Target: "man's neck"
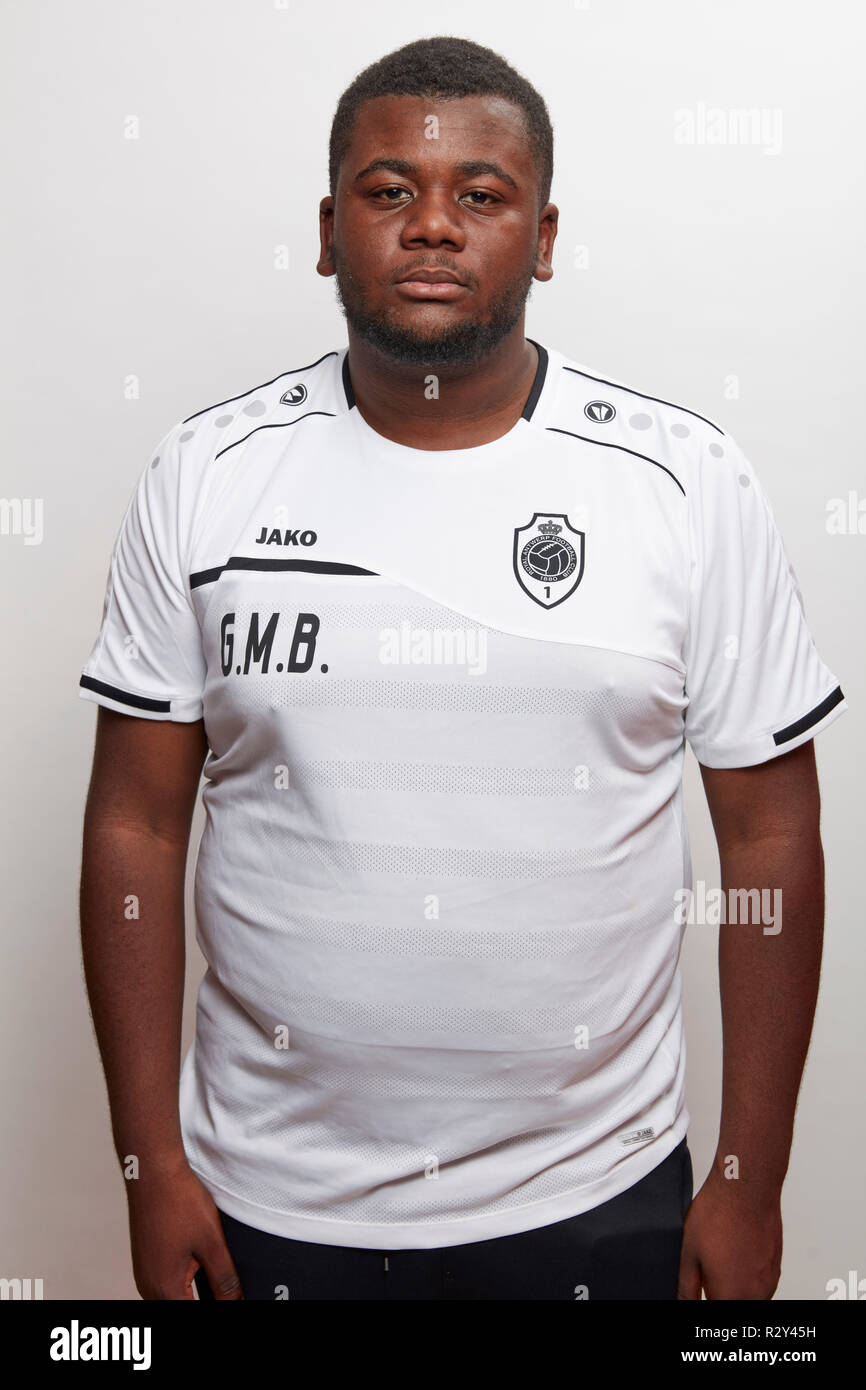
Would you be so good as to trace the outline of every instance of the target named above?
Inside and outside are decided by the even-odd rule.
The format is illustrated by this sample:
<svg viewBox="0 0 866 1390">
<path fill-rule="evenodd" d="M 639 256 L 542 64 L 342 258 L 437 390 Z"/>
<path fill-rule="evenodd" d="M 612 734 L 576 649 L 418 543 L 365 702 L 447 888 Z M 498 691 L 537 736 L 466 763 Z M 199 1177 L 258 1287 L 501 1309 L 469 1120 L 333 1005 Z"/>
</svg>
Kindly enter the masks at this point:
<svg viewBox="0 0 866 1390">
<path fill-rule="evenodd" d="M 488 443 L 507 433 L 518 422 L 532 387 L 538 364 L 538 350 L 525 338 L 522 326 L 481 363 L 470 367 L 432 366 L 395 363 L 349 330 L 349 371 L 357 408 L 368 426 L 385 437 L 408 447 L 432 451 L 469 448 Z M 438 395 L 430 397 L 429 377 L 436 377 Z"/>
</svg>

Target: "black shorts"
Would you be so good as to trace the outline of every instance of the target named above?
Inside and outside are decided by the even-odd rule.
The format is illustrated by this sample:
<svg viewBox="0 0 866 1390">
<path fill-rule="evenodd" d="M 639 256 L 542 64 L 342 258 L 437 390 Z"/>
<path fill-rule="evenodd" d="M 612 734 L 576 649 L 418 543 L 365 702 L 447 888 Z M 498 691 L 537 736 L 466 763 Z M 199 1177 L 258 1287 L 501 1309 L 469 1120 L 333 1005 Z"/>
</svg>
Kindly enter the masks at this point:
<svg viewBox="0 0 866 1390">
<path fill-rule="evenodd" d="M 685 1138 L 666 1159 L 635 1185 L 608 1201 L 580 1215 L 517 1234 L 448 1247 L 389 1250 L 336 1246 L 295 1240 L 257 1230 L 220 1211 L 226 1241 L 247 1300 L 574 1300 L 581 1299 L 676 1300 L 683 1222 L 693 1196 L 693 1171 Z M 200 1300 L 214 1299 L 203 1268 L 194 1278 Z"/>
</svg>

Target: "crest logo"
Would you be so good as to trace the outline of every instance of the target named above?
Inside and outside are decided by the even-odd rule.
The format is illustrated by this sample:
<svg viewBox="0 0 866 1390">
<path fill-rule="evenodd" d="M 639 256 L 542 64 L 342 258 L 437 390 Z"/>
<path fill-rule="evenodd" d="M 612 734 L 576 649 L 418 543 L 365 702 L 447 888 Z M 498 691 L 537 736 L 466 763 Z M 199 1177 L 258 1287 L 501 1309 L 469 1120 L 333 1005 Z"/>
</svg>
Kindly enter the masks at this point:
<svg viewBox="0 0 866 1390">
<path fill-rule="evenodd" d="M 281 402 L 287 405 L 296 406 L 301 404 L 307 397 L 307 389 L 302 383 L 288 389 L 280 398 Z"/>
<path fill-rule="evenodd" d="M 521 587 L 540 606 L 551 609 L 570 596 L 578 586 L 584 573 L 585 533 L 571 526 L 565 514 L 534 513 L 531 521 L 522 527 L 515 528 L 513 559 L 515 575 Z"/>
<path fill-rule="evenodd" d="M 614 419 L 616 412 L 615 407 L 607 401 L 595 400 L 586 404 L 584 408 L 584 412 L 587 417 L 595 423 L 608 423 Z"/>
</svg>

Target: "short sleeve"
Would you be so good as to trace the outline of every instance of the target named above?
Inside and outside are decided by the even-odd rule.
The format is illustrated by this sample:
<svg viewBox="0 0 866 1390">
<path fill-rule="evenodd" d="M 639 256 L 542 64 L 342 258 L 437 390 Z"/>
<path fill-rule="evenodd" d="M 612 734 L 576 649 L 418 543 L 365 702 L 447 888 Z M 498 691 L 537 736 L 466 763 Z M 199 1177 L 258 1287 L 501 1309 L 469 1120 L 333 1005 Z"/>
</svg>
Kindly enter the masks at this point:
<svg viewBox="0 0 866 1390">
<path fill-rule="evenodd" d="M 206 671 L 199 624 L 192 604 L 185 564 L 190 507 L 186 498 L 178 438 L 182 426 L 176 425 L 163 437 L 145 466 L 120 525 L 110 562 L 101 626 L 79 681 L 79 696 L 118 711 L 146 718 L 188 722 L 200 719 Z"/>
<path fill-rule="evenodd" d="M 685 645 L 685 735 L 699 763 L 716 769 L 755 765 L 790 751 L 815 736 L 848 708 L 839 681 L 820 657 L 807 624 L 802 595 L 767 498 L 750 462 L 730 435 L 722 433 L 706 443 L 688 493 L 691 560 L 689 629 Z"/>
</svg>

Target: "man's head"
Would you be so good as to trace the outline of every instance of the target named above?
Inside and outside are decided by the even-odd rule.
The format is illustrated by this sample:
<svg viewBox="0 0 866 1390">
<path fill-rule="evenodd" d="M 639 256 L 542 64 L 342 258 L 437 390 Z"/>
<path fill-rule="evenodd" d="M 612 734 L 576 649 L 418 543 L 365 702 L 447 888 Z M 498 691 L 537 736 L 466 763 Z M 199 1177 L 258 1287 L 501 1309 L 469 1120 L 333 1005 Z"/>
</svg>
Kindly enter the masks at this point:
<svg viewBox="0 0 866 1390">
<path fill-rule="evenodd" d="M 471 365 L 490 353 L 522 320 L 532 280 L 551 278 L 550 256 L 556 232 L 557 209 L 548 203 L 553 167 L 553 135 L 545 103 L 533 87 L 493 51 L 457 37 L 416 40 L 362 71 L 339 100 L 331 131 L 329 158 L 330 195 L 319 205 L 322 245 L 318 271 L 336 275 L 338 295 L 351 330 L 389 358 L 420 365 Z M 448 273 L 461 284 L 444 291 L 419 289 L 405 280 L 432 270 Z"/>
</svg>

